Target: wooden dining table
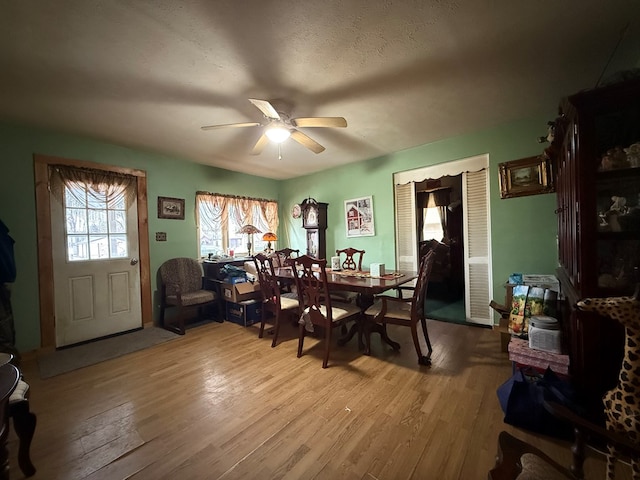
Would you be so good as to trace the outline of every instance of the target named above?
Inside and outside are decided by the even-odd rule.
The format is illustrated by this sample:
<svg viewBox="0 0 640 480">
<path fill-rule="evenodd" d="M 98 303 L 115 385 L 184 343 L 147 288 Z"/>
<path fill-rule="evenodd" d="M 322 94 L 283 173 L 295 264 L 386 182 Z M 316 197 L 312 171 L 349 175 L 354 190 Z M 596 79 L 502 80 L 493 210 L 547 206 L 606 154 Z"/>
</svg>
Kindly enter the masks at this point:
<svg viewBox="0 0 640 480">
<path fill-rule="evenodd" d="M 364 349 L 364 343 L 362 337 L 366 323 L 365 311 L 374 303 L 375 296 L 389 290 L 395 289 L 417 278 L 417 271 L 395 271 L 389 272 L 383 276 L 371 276 L 370 271 L 362 271 L 344 270 L 336 271 L 326 268 L 328 286 L 330 291 L 344 291 L 357 293 L 356 304 L 361 310 L 362 315 L 351 327 L 345 336 L 341 337 L 338 341 L 339 346 L 348 343 L 358 332 L 358 344 L 360 349 Z M 291 266 L 275 268 L 275 275 L 282 280 L 295 280 Z M 376 325 L 372 325 L 373 330 L 381 334 L 383 340 L 395 349 L 399 349 L 399 344 L 390 340 Z"/>
</svg>

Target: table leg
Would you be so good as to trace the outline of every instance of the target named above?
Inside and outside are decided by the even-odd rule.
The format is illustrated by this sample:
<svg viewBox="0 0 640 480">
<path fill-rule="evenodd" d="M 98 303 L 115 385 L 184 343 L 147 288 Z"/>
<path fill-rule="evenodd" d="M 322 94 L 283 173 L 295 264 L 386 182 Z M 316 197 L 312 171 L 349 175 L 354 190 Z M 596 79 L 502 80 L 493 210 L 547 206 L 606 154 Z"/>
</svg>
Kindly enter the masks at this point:
<svg viewBox="0 0 640 480">
<path fill-rule="evenodd" d="M 365 354 L 368 349 L 364 344 L 363 337 L 366 321 L 366 317 L 364 313 L 373 303 L 374 299 L 373 295 L 362 293 L 358 293 L 356 299 L 356 305 L 360 308 L 361 313 L 356 320 L 347 333 L 347 334 L 338 339 L 338 345 L 342 346 L 349 342 L 354 337 L 357 332 L 358 335 L 358 346 L 360 350 L 365 350 Z"/>
<path fill-rule="evenodd" d="M 13 418 L 14 429 L 19 440 L 18 461 L 19 466 L 26 478 L 32 476 L 37 472 L 30 458 L 30 447 L 34 434 L 36 426 L 36 415 L 29 411 L 29 405 L 28 401 L 22 401 L 10 406 L 10 414 Z"/>
</svg>

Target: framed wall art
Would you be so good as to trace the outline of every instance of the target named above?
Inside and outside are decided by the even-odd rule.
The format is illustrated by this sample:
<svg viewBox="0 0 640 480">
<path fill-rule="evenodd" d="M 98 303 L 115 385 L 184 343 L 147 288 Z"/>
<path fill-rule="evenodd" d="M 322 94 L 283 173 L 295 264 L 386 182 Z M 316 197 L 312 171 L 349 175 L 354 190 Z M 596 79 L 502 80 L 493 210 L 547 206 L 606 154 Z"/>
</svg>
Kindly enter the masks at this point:
<svg viewBox="0 0 640 480">
<path fill-rule="evenodd" d="M 499 174 L 501 199 L 530 195 L 546 193 L 550 193 L 555 191 L 550 161 L 541 156 L 537 156 L 501 163 L 499 165 Z"/>
<path fill-rule="evenodd" d="M 368 196 L 345 201 L 346 236 L 350 237 L 371 236 L 375 236 L 372 196 Z"/>
<path fill-rule="evenodd" d="M 158 203 L 157 207 L 158 211 L 158 218 L 167 219 L 177 219 L 184 220 L 185 216 L 184 207 L 185 209 L 185 200 L 183 199 L 167 197 L 158 197 Z"/>
</svg>

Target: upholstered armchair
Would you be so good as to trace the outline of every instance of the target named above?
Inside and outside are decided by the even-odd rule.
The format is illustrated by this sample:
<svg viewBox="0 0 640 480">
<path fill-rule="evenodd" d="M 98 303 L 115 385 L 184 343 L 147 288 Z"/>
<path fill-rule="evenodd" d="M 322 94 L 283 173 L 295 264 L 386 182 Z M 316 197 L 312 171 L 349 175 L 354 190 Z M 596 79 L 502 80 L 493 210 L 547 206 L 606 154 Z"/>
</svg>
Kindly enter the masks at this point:
<svg viewBox="0 0 640 480">
<path fill-rule="evenodd" d="M 181 335 L 185 333 L 185 321 L 187 313 L 190 308 L 197 308 L 201 314 L 201 307 L 214 303 L 218 300 L 215 292 L 203 289 L 203 281 L 202 268 L 199 262 L 192 258 L 181 257 L 168 260 L 160 266 L 161 288 L 161 300 L 160 323 L 165 328 Z M 165 317 L 165 310 L 170 307 L 177 307 L 177 318 L 171 323 Z"/>
</svg>

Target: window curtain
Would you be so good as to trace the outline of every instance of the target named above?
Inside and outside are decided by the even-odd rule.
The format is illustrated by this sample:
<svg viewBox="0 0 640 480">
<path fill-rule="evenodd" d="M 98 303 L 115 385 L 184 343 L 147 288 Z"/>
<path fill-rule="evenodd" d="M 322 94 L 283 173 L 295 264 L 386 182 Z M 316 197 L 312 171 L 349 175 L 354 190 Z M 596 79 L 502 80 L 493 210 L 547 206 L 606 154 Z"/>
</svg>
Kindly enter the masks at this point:
<svg viewBox="0 0 640 480">
<path fill-rule="evenodd" d="M 229 205 L 225 197 L 211 194 L 198 192 L 196 195 L 196 207 L 196 217 L 197 225 L 204 226 L 206 230 L 214 230 L 217 224 L 222 231 L 227 231 L 228 227 L 229 211 Z M 200 208 L 204 214 L 200 216 Z"/>
<path fill-rule="evenodd" d="M 201 218 L 196 207 L 196 217 L 199 225 L 203 222 L 218 223 L 223 231 L 228 231 L 228 221 L 230 213 L 237 225 L 253 224 L 261 231 L 277 232 L 279 224 L 278 214 L 278 205 L 276 201 L 255 198 L 231 196 L 205 192 L 196 192 L 196 206 L 200 206 L 206 214 L 206 218 Z"/>
<path fill-rule="evenodd" d="M 64 205 L 65 188 L 67 193 L 72 196 L 76 204 L 85 204 L 84 196 L 85 190 L 76 188 L 79 183 L 87 187 L 86 191 L 90 201 L 102 202 L 106 199 L 108 206 L 112 207 L 123 201 L 128 208 L 136 200 L 137 192 L 137 180 L 135 176 L 115 173 L 97 169 L 81 168 L 63 165 L 50 165 L 49 170 L 49 186 L 52 194 Z M 82 198 L 77 197 L 82 192 Z"/>
<path fill-rule="evenodd" d="M 450 187 L 443 187 L 441 188 L 429 191 L 417 192 L 418 198 L 417 203 L 419 211 L 416 217 L 418 224 L 418 230 L 421 240 L 429 240 L 427 239 L 421 238 L 424 225 L 424 210 L 428 208 L 437 208 L 443 232 L 443 237 L 448 240 L 447 225 L 447 207 L 450 202 Z"/>
</svg>

